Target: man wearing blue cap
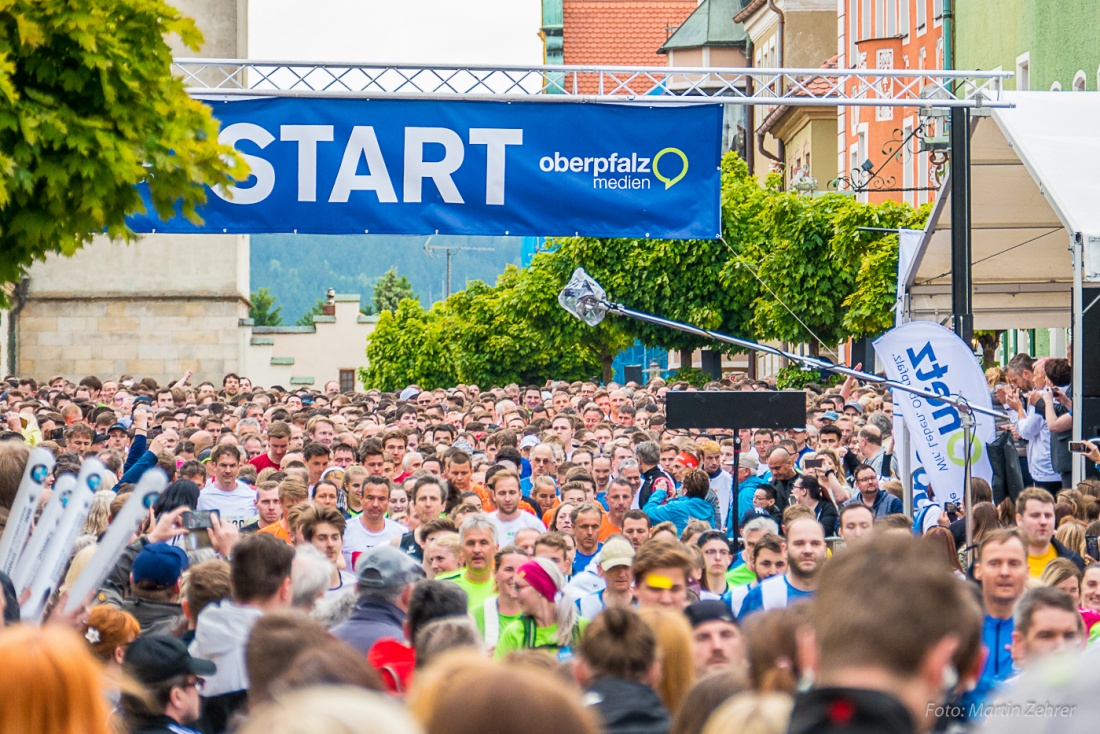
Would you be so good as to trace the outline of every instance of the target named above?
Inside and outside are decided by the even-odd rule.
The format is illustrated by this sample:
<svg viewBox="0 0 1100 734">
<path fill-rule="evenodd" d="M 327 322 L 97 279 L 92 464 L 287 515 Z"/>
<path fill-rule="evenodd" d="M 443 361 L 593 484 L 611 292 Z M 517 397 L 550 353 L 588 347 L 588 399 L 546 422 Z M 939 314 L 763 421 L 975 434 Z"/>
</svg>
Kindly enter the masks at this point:
<svg viewBox="0 0 1100 734">
<path fill-rule="evenodd" d="M 179 600 L 181 575 L 188 566 L 187 554 L 180 547 L 161 542 L 148 544 L 134 558 L 130 576 L 130 595 L 124 599 L 121 608 L 135 616 L 143 633 L 160 633 L 177 636 L 186 629 L 186 621 Z"/>
</svg>

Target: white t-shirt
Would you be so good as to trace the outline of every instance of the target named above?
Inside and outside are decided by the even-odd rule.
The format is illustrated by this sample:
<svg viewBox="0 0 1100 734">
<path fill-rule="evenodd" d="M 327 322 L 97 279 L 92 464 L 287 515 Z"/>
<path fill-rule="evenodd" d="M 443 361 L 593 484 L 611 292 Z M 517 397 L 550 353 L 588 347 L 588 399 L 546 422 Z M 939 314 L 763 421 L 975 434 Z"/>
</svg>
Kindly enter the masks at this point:
<svg viewBox="0 0 1100 734">
<path fill-rule="evenodd" d="M 498 511 L 494 511 L 488 514 L 488 518 L 497 528 L 497 543 L 499 548 L 513 545 L 516 534 L 523 529 L 529 528 L 537 530 L 541 533 L 546 533 L 546 527 L 540 520 L 530 513 L 521 510 L 516 518 L 508 521 L 500 520 Z"/>
<path fill-rule="evenodd" d="M 347 594 L 354 593 L 356 588 L 357 580 L 356 575 L 347 571 L 339 571 L 339 581 L 337 585 L 328 589 L 324 594 L 324 599 L 335 599 Z"/>
<path fill-rule="evenodd" d="M 232 522 L 239 530 L 257 515 L 255 504 L 257 492 L 242 481 L 238 480 L 236 487 L 231 491 L 224 491 L 212 482 L 201 490 L 196 509 L 200 511 L 218 510 L 221 520 Z"/>
<path fill-rule="evenodd" d="M 354 562 L 357 555 L 371 548 L 385 544 L 395 537 L 399 537 L 408 531 L 407 527 L 388 518 L 385 518 L 385 525 L 379 533 L 372 533 L 363 525 L 362 516 L 350 520 L 343 536 L 343 553 L 346 564 L 346 570 L 354 571 Z"/>
<path fill-rule="evenodd" d="M 732 497 L 732 477 L 726 470 L 720 470 L 717 476 L 710 479 L 710 487 L 718 497 L 720 506 L 719 515 L 719 520 L 720 524 L 718 529 L 722 530 L 726 530 L 726 521 L 729 515 L 730 504 Z"/>
</svg>

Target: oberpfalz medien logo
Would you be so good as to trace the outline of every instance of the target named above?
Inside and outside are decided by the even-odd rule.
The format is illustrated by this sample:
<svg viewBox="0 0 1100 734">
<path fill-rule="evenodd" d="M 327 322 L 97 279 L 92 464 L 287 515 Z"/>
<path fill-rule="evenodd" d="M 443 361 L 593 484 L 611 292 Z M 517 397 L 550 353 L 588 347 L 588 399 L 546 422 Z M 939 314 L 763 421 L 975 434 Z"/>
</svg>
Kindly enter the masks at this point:
<svg viewBox="0 0 1100 734">
<path fill-rule="evenodd" d="M 635 152 L 628 154 L 611 153 L 605 156 L 569 156 L 557 151 L 552 155 L 543 156 L 539 162 L 540 170 L 545 173 L 562 174 L 573 173 L 591 176 L 593 189 L 610 189 L 645 190 L 653 188 L 653 178 L 663 184 L 665 191 L 683 179 L 689 168 L 688 156 L 680 148 L 666 147 L 649 156 Z"/>
</svg>

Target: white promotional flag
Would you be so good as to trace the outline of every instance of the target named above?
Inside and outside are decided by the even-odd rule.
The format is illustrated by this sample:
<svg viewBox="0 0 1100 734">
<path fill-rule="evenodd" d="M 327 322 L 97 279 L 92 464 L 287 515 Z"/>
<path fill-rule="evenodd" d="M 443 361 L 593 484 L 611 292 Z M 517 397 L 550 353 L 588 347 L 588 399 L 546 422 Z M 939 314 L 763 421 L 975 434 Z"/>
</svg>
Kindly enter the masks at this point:
<svg viewBox="0 0 1100 734">
<path fill-rule="evenodd" d="M 916 321 L 893 329 L 874 342 L 874 347 L 888 377 L 897 382 L 940 395 L 961 396 L 975 406 L 992 409 L 992 401 L 984 375 L 970 348 L 953 332 L 935 323 Z M 910 435 L 910 439 L 939 504 L 961 501 L 963 497 L 965 460 L 964 435 L 958 410 L 948 403 L 894 390 L 894 404 L 899 406 Z M 995 418 L 975 413 L 976 425 L 970 451 L 972 476 L 992 480 L 992 471 L 985 446 L 995 438 Z"/>
<path fill-rule="evenodd" d="M 895 306 L 895 325 L 899 326 L 909 320 L 905 302 L 908 292 L 910 279 L 916 266 L 916 260 L 924 234 L 924 230 L 899 229 L 899 254 L 897 288 L 897 300 Z"/>
</svg>

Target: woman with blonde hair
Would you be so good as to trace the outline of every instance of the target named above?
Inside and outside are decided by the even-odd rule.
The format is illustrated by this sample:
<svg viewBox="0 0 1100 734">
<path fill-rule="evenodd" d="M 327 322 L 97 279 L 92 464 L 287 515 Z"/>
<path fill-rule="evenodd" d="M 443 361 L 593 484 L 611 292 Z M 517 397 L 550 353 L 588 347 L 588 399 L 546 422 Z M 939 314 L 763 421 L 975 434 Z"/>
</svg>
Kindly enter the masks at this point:
<svg viewBox="0 0 1100 734">
<path fill-rule="evenodd" d="M 1071 522 L 1063 525 L 1057 529 L 1053 538 L 1088 562 L 1089 560 L 1086 551 L 1086 539 L 1085 526 L 1077 522 Z"/>
<path fill-rule="evenodd" d="M 342 483 L 342 489 L 346 500 L 349 513 L 357 513 L 361 512 L 361 491 L 363 480 L 369 475 L 369 471 L 363 466 L 358 464 L 353 464 L 346 467 Z"/>
<path fill-rule="evenodd" d="M 658 659 L 661 663 L 661 674 L 656 690 L 673 718 L 678 714 L 684 698 L 695 681 L 693 636 L 690 625 L 683 614 L 666 608 L 648 607 L 637 610 L 639 615 L 652 631 L 657 641 Z"/>
<path fill-rule="evenodd" d="M 115 492 L 108 490 L 100 490 L 95 493 L 88 513 L 81 528 L 80 535 L 87 535 L 97 539 L 106 532 L 110 519 L 110 505 L 116 496 Z"/>
<path fill-rule="evenodd" d="M 713 713 L 702 730 L 702 734 L 726 734 L 733 731 L 739 734 L 783 734 L 787 731 L 794 700 L 789 695 L 778 693 L 764 693 L 746 692 L 734 695 Z"/>
<path fill-rule="evenodd" d="M 1040 581 L 1043 586 L 1058 588 L 1069 593 L 1076 601 L 1080 597 L 1082 573 L 1072 561 L 1067 558 L 1056 558 L 1048 563 L 1040 577 Z"/>
<path fill-rule="evenodd" d="M 465 648 L 458 648 L 446 652 L 432 660 L 430 664 L 414 676 L 406 703 L 410 712 L 422 725 L 426 725 L 437 707 L 438 700 L 454 688 L 465 688 L 470 677 L 477 673 L 484 673 L 495 669 L 496 664 L 478 652 Z"/>
<path fill-rule="evenodd" d="M 490 668 L 471 671 L 462 677 L 462 685 L 448 685 L 440 692 L 426 722 L 426 734 L 599 734 L 600 727 L 591 708 L 583 705 L 580 696 L 553 673 L 528 666 L 496 665 Z M 509 695 L 520 691 L 523 695 Z"/>
<path fill-rule="evenodd" d="M 112 734 L 103 667 L 77 633 L 59 626 L 48 625 L 43 627 L 17 626 L 4 629 L 0 634 L 0 667 L 9 683 L 8 695 L 0 696 L 0 734 Z"/>
<path fill-rule="evenodd" d="M 313 734 L 320 731 L 329 734 L 421 734 L 422 730 L 410 714 L 399 705 L 380 694 L 349 686 L 324 686 L 304 689 L 281 696 L 255 710 L 240 730 L 240 734 Z"/>
</svg>

